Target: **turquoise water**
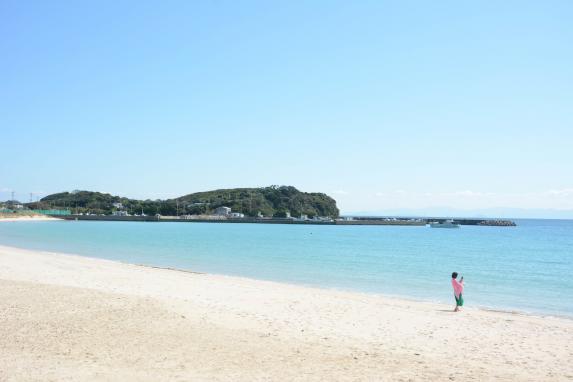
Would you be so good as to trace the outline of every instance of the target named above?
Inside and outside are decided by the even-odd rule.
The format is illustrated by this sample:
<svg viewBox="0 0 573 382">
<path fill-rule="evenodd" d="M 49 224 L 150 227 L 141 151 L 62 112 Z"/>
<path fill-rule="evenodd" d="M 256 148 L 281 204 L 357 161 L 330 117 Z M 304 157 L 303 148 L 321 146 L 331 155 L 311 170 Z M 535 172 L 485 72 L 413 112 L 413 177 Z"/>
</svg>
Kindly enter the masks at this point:
<svg viewBox="0 0 573 382">
<path fill-rule="evenodd" d="M 467 305 L 549 314 L 573 316 L 573 221 L 559 220 L 520 220 L 517 227 L 478 227 L 466 226 L 452 230 L 421 227 L 377 226 L 329 226 L 238 224 L 63 221 L 0 223 L 0 244 L 32 249 L 55 251 L 141 264 L 187 269 L 195 271 L 240 276 L 323 287 L 399 296 L 454 304 L 449 277 L 454 270 L 465 276 L 466 285 L 465 298 Z"/>
</svg>

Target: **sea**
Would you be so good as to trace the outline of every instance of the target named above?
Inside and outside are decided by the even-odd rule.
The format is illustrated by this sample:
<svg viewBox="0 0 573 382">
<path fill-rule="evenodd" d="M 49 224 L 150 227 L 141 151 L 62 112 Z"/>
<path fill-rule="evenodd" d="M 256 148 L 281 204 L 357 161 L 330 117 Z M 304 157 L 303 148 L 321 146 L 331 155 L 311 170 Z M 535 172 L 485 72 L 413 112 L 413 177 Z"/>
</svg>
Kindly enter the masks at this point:
<svg viewBox="0 0 573 382">
<path fill-rule="evenodd" d="M 445 303 L 455 305 L 450 279 L 452 272 L 457 271 L 465 280 L 464 300 L 467 306 L 537 314 L 573 317 L 573 220 L 516 220 L 517 227 L 463 226 L 459 229 L 434 229 L 422 226 L 344 226 L 152 222 L 45 221 L 0 223 L 0 245 L 73 254 L 130 263 L 244 277 L 303 285 Z"/>
</svg>

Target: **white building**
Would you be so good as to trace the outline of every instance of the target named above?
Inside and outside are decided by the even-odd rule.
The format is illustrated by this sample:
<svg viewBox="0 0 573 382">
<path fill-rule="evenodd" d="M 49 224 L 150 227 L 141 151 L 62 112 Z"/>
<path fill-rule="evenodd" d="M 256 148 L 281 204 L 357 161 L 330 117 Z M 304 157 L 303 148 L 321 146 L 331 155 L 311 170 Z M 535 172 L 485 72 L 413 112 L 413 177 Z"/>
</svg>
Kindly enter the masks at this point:
<svg viewBox="0 0 573 382">
<path fill-rule="evenodd" d="M 130 216 L 127 211 L 114 211 L 113 210 L 112 215 L 117 216 Z"/>
<path fill-rule="evenodd" d="M 122 203 L 118 202 L 116 203 L 111 204 L 114 205 L 112 206 L 118 209 L 123 209 L 123 207 Z"/>
<path fill-rule="evenodd" d="M 12 209 L 23 209 L 24 207 L 24 205 L 18 201 L 14 200 L 10 200 L 5 202 L 5 208 Z"/>
<path fill-rule="evenodd" d="M 215 209 L 214 214 L 218 216 L 229 216 L 231 213 L 231 208 L 223 206 L 222 206 Z"/>
</svg>

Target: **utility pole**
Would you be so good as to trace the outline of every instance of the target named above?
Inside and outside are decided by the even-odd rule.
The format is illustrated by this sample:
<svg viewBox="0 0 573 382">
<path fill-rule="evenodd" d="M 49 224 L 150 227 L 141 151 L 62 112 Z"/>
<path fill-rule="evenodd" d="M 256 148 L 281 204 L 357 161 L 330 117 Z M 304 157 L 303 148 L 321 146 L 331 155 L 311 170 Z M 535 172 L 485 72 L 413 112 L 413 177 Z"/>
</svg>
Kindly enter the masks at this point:
<svg viewBox="0 0 573 382">
<path fill-rule="evenodd" d="M 15 199 L 14 200 L 15 196 L 15 193 L 12 189 L 11 194 L 11 200 L 14 201 Z"/>
</svg>

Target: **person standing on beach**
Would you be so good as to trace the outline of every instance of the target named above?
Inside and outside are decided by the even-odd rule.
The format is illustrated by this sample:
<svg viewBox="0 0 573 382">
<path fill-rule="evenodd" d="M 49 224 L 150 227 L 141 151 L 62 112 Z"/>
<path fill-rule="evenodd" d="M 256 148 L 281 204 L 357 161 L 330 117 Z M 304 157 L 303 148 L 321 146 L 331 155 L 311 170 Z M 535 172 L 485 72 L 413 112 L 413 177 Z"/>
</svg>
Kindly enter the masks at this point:
<svg viewBox="0 0 573 382">
<path fill-rule="evenodd" d="M 462 295 L 464 287 L 463 279 L 463 275 L 460 280 L 461 281 L 457 281 L 458 274 L 457 272 L 453 272 L 451 281 L 454 291 L 454 295 L 456 303 L 455 307 L 454 312 L 458 312 L 459 311 L 461 306 L 463 306 L 464 301 Z"/>
</svg>

